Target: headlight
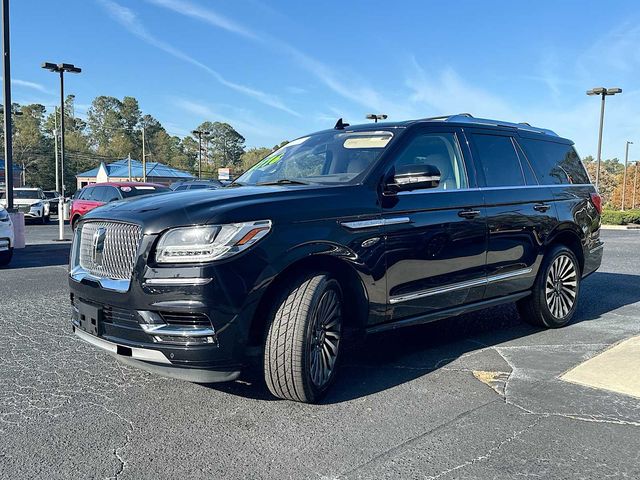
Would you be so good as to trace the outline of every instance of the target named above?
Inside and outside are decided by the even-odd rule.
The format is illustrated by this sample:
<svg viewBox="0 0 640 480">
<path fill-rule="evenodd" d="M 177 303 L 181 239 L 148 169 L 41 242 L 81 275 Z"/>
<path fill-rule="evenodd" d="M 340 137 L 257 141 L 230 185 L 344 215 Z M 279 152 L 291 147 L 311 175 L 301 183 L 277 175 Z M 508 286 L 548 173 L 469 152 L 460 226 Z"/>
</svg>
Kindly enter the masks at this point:
<svg viewBox="0 0 640 480">
<path fill-rule="evenodd" d="M 43 203 L 41 202 L 37 202 L 33 204 L 29 207 L 34 208 L 39 208 L 43 206 Z"/>
<path fill-rule="evenodd" d="M 0 222 L 8 222 L 10 218 L 8 213 L 4 208 L 0 207 Z"/>
<path fill-rule="evenodd" d="M 175 228 L 168 231 L 161 236 L 156 251 L 156 261 L 160 263 L 181 263 L 204 262 L 228 258 L 245 250 L 266 236 L 270 230 L 272 224 L 270 220 L 218 225 Z"/>
</svg>

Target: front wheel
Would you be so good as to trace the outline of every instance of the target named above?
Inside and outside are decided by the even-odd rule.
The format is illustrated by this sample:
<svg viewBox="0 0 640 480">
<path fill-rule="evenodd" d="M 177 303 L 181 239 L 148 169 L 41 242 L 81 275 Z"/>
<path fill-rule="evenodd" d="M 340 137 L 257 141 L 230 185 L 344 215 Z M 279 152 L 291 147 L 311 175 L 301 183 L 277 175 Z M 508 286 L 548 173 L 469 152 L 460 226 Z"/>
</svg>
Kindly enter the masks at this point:
<svg viewBox="0 0 640 480">
<path fill-rule="evenodd" d="M 580 287 L 581 277 L 580 266 L 573 252 L 568 248 L 562 245 L 557 245 L 551 249 L 544 258 L 533 288 L 532 294 L 518 302 L 519 312 L 524 320 L 534 325 L 550 328 L 562 327 L 570 322 L 575 314 Z"/>
<path fill-rule="evenodd" d="M 264 373 L 267 386 L 272 394 L 283 399 L 309 403 L 317 402 L 326 392 L 334 379 L 341 343 L 343 318 L 342 313 L 342 291 L 338 282 L 327 274 L 311 274 L 297 279 L 284 289 L 274 308 L 265 343 L 264 362 Z"/>
<path fill-rule="evenodd" d="M 13 248 L 10 248 L 10 249 L 0 252 L 0 266 L 5 266 L 9 264 L 12 258 L 13 254 Z"/>
</svg>

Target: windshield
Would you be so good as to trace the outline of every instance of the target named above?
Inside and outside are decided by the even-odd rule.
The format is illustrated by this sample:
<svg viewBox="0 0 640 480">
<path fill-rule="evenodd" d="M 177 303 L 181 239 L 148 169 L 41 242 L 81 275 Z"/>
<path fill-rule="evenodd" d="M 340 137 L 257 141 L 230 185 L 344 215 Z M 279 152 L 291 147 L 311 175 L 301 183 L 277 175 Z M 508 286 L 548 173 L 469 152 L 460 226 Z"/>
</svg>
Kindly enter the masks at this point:
<svg viewBox="0 0 640 480">
<path fill-rule="evenodd" d="M 164 187 L 148 185 L 142 186 L 120 186 L 119 188 L 123 197 L 126 198 L 143 195 L 165 192 L 170 191 L 169 187 Z"/>
<path fill-rule="evenodd" d="M 41 198 L 38 190 L 14 190 L 13 195 L 15 199 L 35 199 L 40 200 Z M 5 199 L 5 192 L 0 192 L 0 199 Z"/>
<path fill-rule="evenodd" d="M 235 183 L 245 185 L 288 183 L 351 183 L 377 160 L 394 135 L 389 131 L 342 132 L 338 131 L 313 135 L 295 140 L 275 151 L 259 162 L 238 178 Z"/>
</svg>

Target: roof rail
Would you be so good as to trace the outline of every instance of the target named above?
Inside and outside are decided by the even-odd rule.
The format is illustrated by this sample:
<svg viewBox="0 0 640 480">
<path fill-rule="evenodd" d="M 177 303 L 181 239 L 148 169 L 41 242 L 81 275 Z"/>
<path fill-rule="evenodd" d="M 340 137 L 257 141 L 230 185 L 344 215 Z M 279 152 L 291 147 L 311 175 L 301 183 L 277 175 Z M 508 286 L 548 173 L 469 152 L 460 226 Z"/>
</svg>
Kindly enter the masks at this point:
<svg viewBox="0 0 640 480">
<path fill-rule="evenodd" d="M 482 125 L 508 127 L 530 132 L 549 135 L 558 137 L 558 135 L 551 130 L 542 128 L 534 127 L 525 122 L 517 123 L 508 122 L 474 117 L 470 114 L 466 113 L 461 113 L 461 114 L 429 118 L 425 120 L 434 121 L 438 121 L 462 123 L 477 125 Z"/>
</svg>

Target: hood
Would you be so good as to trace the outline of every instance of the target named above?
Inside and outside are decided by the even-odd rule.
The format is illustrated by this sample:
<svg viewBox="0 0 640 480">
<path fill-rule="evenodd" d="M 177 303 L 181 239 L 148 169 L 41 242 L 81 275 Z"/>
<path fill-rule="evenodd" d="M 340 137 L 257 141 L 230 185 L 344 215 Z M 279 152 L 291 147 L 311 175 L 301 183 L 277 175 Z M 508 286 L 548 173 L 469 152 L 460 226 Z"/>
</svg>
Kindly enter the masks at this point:
<svg viewBox="0 0 640 480">
<path fill-rule="evenodd" d="M 298 186 L 289 185 L 285 186 L 246 186 L 206 190 L 180 191 L 138 197 L 110 203 L 92 210 L 85 215 L 85 219 L 116 220 L 141 224 L 146 234 L 158 233 L 170 227 L 217 223 L 227 223 L 269 219 L 275 222 L 303 221 L 329 217 L 347 215 L 351 212 L 362 213 L 362 205 L 354 205 L 353 201 L 363 196 L 348 194 L 355 189 L 363 189 L 361 185 L 318 185 Z M 375 202 L 367 202 L 371 207 L 375 207 Z"/>
<path fill-rule="evenodd" d="M 13 202 L 15 207 L 16 206 L 29 206 L 39 202 L 43 202 L 46 200 L 36 199 L 19 199 L 14 197 Z M 0 204 L 4 206 L 6 205 L 6 199 L 2 198 L 4 199 L 0 199 Z"/>
</svg>

